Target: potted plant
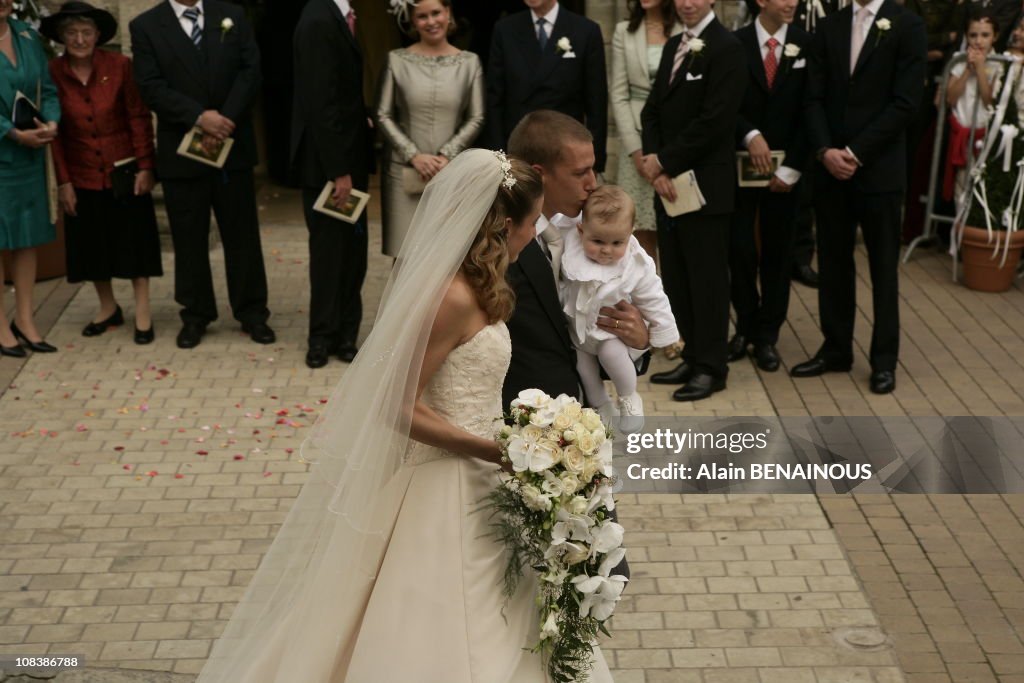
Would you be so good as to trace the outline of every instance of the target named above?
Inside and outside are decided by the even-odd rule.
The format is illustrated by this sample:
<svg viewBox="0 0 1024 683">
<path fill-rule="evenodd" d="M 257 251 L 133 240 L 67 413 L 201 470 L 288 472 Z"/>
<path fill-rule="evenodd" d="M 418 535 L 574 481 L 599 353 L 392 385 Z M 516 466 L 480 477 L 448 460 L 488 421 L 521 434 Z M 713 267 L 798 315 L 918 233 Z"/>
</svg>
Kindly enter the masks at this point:
<svg viewBox="0 0 1024 683">
<path fill-rule="evenodd" d="M 964 284 L 975 291 L 1004 292 L 1012 286 L 1024 246 L 1024 233 L 1021 229 L 1024 215 L 1024 126 L 1016 95 L 1021 83 L 1022 63 L 1016 62 L 1010 65 L 1009 71 L 995 100 L 997 104 L 980 152 L 972 166 L 972 179 L 962 215 L 957 217 L 954 244 L 962 258 Z"/>
</svg>

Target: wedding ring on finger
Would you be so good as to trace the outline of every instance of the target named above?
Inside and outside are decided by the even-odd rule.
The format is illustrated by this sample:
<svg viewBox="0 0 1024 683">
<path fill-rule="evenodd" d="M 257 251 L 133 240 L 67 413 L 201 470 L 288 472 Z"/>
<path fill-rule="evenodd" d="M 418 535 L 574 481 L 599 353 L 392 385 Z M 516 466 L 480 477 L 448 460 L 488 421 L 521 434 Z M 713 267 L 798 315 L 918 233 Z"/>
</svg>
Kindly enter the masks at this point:
<svg viewBox="0 0 1024 683">
<path fill-rule="evenodd" d="M 615 327 L 617 330 L 620 326 L 620 322 L 619 319 L 615 319 Z"/>
</svg>

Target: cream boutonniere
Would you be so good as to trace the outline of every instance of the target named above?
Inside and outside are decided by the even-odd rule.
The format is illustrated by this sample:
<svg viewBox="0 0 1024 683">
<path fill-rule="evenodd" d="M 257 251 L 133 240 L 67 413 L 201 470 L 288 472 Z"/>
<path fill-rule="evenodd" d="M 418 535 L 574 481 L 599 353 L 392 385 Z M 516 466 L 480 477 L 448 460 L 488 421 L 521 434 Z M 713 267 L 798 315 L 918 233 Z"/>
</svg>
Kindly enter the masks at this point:
<svg viewBox="0 0 1024 683">
<path fill-rule="evenodd" d="M 801 54 L 801 50 L 800 46 L 793 43 L 787 43 L 784 47 L 783 53 L 785 58 L 793 59 L 797 58 Z"/>
<path fill-rule="evenodd" d="M 567 36 L 564 36 L 558 40 L 556 46 L 556 51 L 564 57 L 562 58 L 575 58 L 576 56 L 572 47 L 571 42 Z"/>
<path fill-rule="evenodd" d="M 699 38 L 694 38 L 689 41 L 689 51 L 696 56 L 700 56 L 706 45 L 704 41 Z"/>
<path fill-rule="evenodd" d="M 889 32 L 892 28 L 892 23 L 888 18 L 883 18 L 876 21 L 875 25 L 877 29 L 877 34 L 875 43 L 876 47 Z"/>
<path fill-rule="evenodd" d="M 230 18 L 224 18 L 220 25 L 221 35 L 221 39 L 222 43 L 226 36 L 234 27 L 234 21 Z"/>
</svg>

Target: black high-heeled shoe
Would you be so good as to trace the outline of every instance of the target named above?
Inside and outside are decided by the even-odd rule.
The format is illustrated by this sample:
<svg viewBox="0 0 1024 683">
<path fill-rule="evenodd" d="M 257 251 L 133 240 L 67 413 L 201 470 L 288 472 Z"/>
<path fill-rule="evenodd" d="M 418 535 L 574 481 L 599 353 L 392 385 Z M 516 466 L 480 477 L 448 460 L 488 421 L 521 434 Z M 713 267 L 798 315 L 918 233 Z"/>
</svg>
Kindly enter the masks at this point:
<svg viewBox="0 0 1024 683">
<path fill-rule="evenodd" d="M 26 347 L 35 352 L 44 353 L 52 353 L 57 351 L 57 348 L 43 340 L 39 342 L 34 342 L 30 340 L 24 335 L 12 320 L 10 327 L 12 334 Z"/>
<path fill-rule="evenodd" d="M 123 313 L 121 308 L 118 304 L 114 313 L 105 320 L 98 322 L 90 322 L 82 331 L 82 335 L 86 337 L 91 337 L 101 335 L 111 327 L 124 325 L 124 320 Z"/>
<path fill-rule="evenodd" d="M 0 345 L 0 356 L 5 356 L 17 358 L 25 358 L 27 355 L 27 351 L 19 345 L 15 345 L 11 347 L 8 347 Z"/>
<path fill-rule="evenodd" d="M 136 327 L 134 334 L 134 342 L 139 345 L 144 345 L 153 342 L 155 337 L 154 326 L 151 321 L 151 324 L 148 330 L 141 330 Z"/>
</svg>

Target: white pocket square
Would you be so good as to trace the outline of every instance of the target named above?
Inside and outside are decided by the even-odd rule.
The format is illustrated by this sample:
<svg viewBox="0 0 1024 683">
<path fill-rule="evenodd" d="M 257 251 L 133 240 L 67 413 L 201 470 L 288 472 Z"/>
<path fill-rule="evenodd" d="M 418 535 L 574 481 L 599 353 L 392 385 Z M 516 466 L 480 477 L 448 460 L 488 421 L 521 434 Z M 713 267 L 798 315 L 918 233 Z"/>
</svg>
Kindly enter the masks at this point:
<svg viewBox="0 0 1024 683">
<path fill-rule="evenodd" d="M 793 65 L 793 69 L 804 69 L 806 66 L 806 58 L 802 58 L 795 61 Z"/>
<path fill-rule="evenodd" d="M 703 79 L 703 74 L 699 74 L 695 75 L 687 71 L 686 76 L 686 81 L 695 81 Z"/>
<path fill-rule="evenodd" d="M 575 53 L 571 51 L 567 51 L 569 52 L 564 52 L 562 56 L 563 59 L 575 59 L 576 57 Z"/>
</svg>

